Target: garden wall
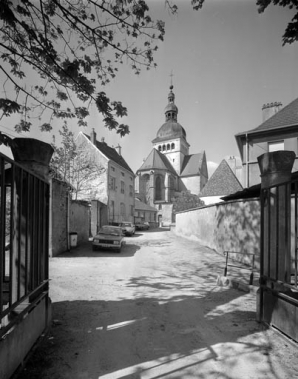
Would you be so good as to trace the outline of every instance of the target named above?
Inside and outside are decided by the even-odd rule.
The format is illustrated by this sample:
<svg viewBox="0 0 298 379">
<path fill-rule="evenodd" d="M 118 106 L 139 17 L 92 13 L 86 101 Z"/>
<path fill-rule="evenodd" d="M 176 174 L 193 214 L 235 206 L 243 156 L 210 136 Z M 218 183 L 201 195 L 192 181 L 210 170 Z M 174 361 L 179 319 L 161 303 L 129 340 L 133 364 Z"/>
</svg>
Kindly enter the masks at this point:
<svg viewBox="0 0 298 379">
<path fill-rule="evenodd" d="M 80 200 L 72 200 L 70 207 L 70 232 L 77 232 L 77 243 L 85 242 L 89 240 L 90 230 L 91 225 L 90 222 L 90 206 L 88 202 Z"/>
<path fill-rule="evenodd" d="M 260 241 L 260 199 L 248 199 L 246 200 L 239 200 L 224 202 L 176 213 L 176 222 L 175 233 L 186 238 L 198 240 L 204 246 L 206 246 L 220 253 L 227 251 L 246 253 L 244 261 L 251 264 L 251 258 L 248 253 L 256 254 L 256 267 L 259 267 Z"/>
<path fill-rule="evenodd" d="M 65 183 L 61 181 L 55 179 L 51 179 L 50 194 L 50 229 L 49 238 L 50 256 L 53 257 L 58 255 L 68 250 L 68 215 L 69 193 L 69 189 Z"/>
</svg>

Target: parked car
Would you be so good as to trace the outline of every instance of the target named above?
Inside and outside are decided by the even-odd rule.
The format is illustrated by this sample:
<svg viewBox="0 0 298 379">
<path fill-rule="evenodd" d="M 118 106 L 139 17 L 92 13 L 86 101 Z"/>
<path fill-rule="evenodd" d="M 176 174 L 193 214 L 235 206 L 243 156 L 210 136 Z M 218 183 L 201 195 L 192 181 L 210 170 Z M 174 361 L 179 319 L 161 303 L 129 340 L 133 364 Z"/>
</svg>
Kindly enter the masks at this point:
<svg viewBox="0 0 298 379">
<path fill-rule="evenodd" d="M 135 225 L 133 223 L 129 222 L 122 222 L 121 225 L 122 231 L 124 235 L 128 235 L 133 236 L 131 235 L 135 234 Z"/>
<path fill-rule="evenodd" d="M 144 222 L 140 222 L 135 224 L 136 230 L 148 230 L 150 227 L 149 223 L 146 222 L 142 223 Z"/>
<path fill-rule="evenodd" d="M 122 228 L 117 226 L 105 225 L 100 228 L 97 235 L 93 238 L 92 247 L 93 251 L 103 248 L 105 249 L 109 249 L 118 251 L 120 254 L 123 241 Z"/>
</svg>

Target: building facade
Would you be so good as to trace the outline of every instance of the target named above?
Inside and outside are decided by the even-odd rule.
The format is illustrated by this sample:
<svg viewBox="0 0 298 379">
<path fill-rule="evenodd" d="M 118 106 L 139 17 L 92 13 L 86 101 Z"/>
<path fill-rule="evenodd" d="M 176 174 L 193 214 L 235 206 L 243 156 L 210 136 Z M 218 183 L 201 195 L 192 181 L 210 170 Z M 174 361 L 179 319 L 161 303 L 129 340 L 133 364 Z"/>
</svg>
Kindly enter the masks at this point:
<svg viewBox="0 0 298 379">
<path fill-rule="evenodd" d="M 171 84 L 168 98 L 168 103 L 165 109 L 165 123 L 161 126 L 152 142 L 153 148 L 146 159 L 137 171 L 136 184 L 136 192 L 139 199 L 147 204 L 156 208 L 158 212 L 157 216 L 159 224 L 170 224 L 173 220 L 173 203 L 176 197 L 183 191 L 188 191 L 193 194 L 198 195 L 208 180 L 208 174 L 206 156 L 204 151 L 200 153 L 189 155 L 189 146 L 185 129 L 178 122 L 178 108 L 175 103 L 175 96 L 173 92 L 173 87 Z"/>
<path fill-rule="evenodd" d="M 264 105 L 262 109 L 263 115 L 263 121 L 261 125 L 254 129 L 235 135 L 243 165 L 243 176 L 242 185 L 247 188 L 261 182 L 260 172 L 257 157 L 267 152 L 271 152 L 281 150 L 287 150 L 292 151 L 297 155 L 293 167 L 293 171 L 298 171 L 298 165 L 297 157 L 298 151 L 298 98 L 283 108 L 281 103 L 273 103 Z"/>
<path fill-rule="evenodd" d="M 107 206 L 107 219 L 109 223 L 118 223 L 124 221 L 134 222 L 134 209 L 135 187 L 135 175 L 122 156 L 120 147 L 116 148 L 110 147 L 103 139 L 101 142 L 97 141 L 95 132 L 93 128 L 91 135 L 89 136 L 81 132 L 79 133 L 76 142 L 83 148 L 88 149 L 95 160 L 102 169 L 102 173 L 96 179 L 96 183 L 89 184 L 92 189 L 92 200 L 97 200 Z"/>
</svg>

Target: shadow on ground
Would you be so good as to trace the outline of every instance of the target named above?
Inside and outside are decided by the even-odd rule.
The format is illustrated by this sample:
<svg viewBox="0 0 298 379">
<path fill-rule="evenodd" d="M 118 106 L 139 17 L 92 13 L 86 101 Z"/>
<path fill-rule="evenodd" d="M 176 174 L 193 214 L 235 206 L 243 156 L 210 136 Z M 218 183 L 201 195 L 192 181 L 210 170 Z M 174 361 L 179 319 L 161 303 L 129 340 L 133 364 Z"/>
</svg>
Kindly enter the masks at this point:
<svg viewBox="0 0 298 379">
<path fill-rule="evenodd" d="M 28 362 L 21 379 L 77 378 L 100 379 L 125 378 L 134 379 L 141 378 L 147 373 L 149 378 L 162 378 L 169 375 L 173 379 L 191 377 L 204 379 L 215 378 L 234 378 L 232 371 L 238 368 L 236 361 L 247 358 L 252 366 L 262 363 L 258 370 L 258 377 L 276 377 L 270 356 L 270 341 L 262 341 L 257 338 L 245 342 L 245 336 L 259 332 L 265 328 L 255 321 L 255 310 L 236 310 L 233 306 L 223 311 L 222 306 L 227 303 L 232 303 L 243 293 L 231 290 L 224 293 L 211 291 L 201 298 L 182 296 L 173 297 L 168 300 L 160 300 L 153 297 L 138 297 L 133 300 L 105 301 L 64 301 L 53 304 L 53 326 L 50 334 Z M 216 368 L 219 361 L 223 375 L 217 376 Z M 137 286 L 145 280 L 141 278 L 130 284 Z"/>
<path fill-rule="evenodd" d="M 129 241 L 125 241 L 123 245 L 120 253 L 113 250 L 103 249 L 98 250 L 94 251 L 92 249 L 92 242 L 88 241 L 90 242 L 83 243 L 76 247 L 71 249 L 71 250 L 60 254 L 53 259 L 60 258 L 79 258 L 88 257 L 86 258 L 97 257 L 99 258 L 104 257 L 116 257 L 123 258 L 127 257 L 134 256 L 136 252 L 140 249 L 140 246 L 134 244 Z"/>
</svg>

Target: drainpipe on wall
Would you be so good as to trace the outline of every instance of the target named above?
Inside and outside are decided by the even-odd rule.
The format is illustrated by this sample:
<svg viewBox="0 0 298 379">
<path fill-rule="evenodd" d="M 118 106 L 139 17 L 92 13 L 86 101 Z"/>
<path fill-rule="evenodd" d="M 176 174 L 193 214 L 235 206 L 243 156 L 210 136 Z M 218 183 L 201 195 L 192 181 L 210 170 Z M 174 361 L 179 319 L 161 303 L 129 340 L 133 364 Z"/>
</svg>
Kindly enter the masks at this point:
<svg viewBox="0 0 298 379">
<path fill-rule="evenodd" d="M 246 188 L 248 188 L 249 184 L 249 157 L 248 140 L 248 135 L 246 132 Z"/>
</svg>

